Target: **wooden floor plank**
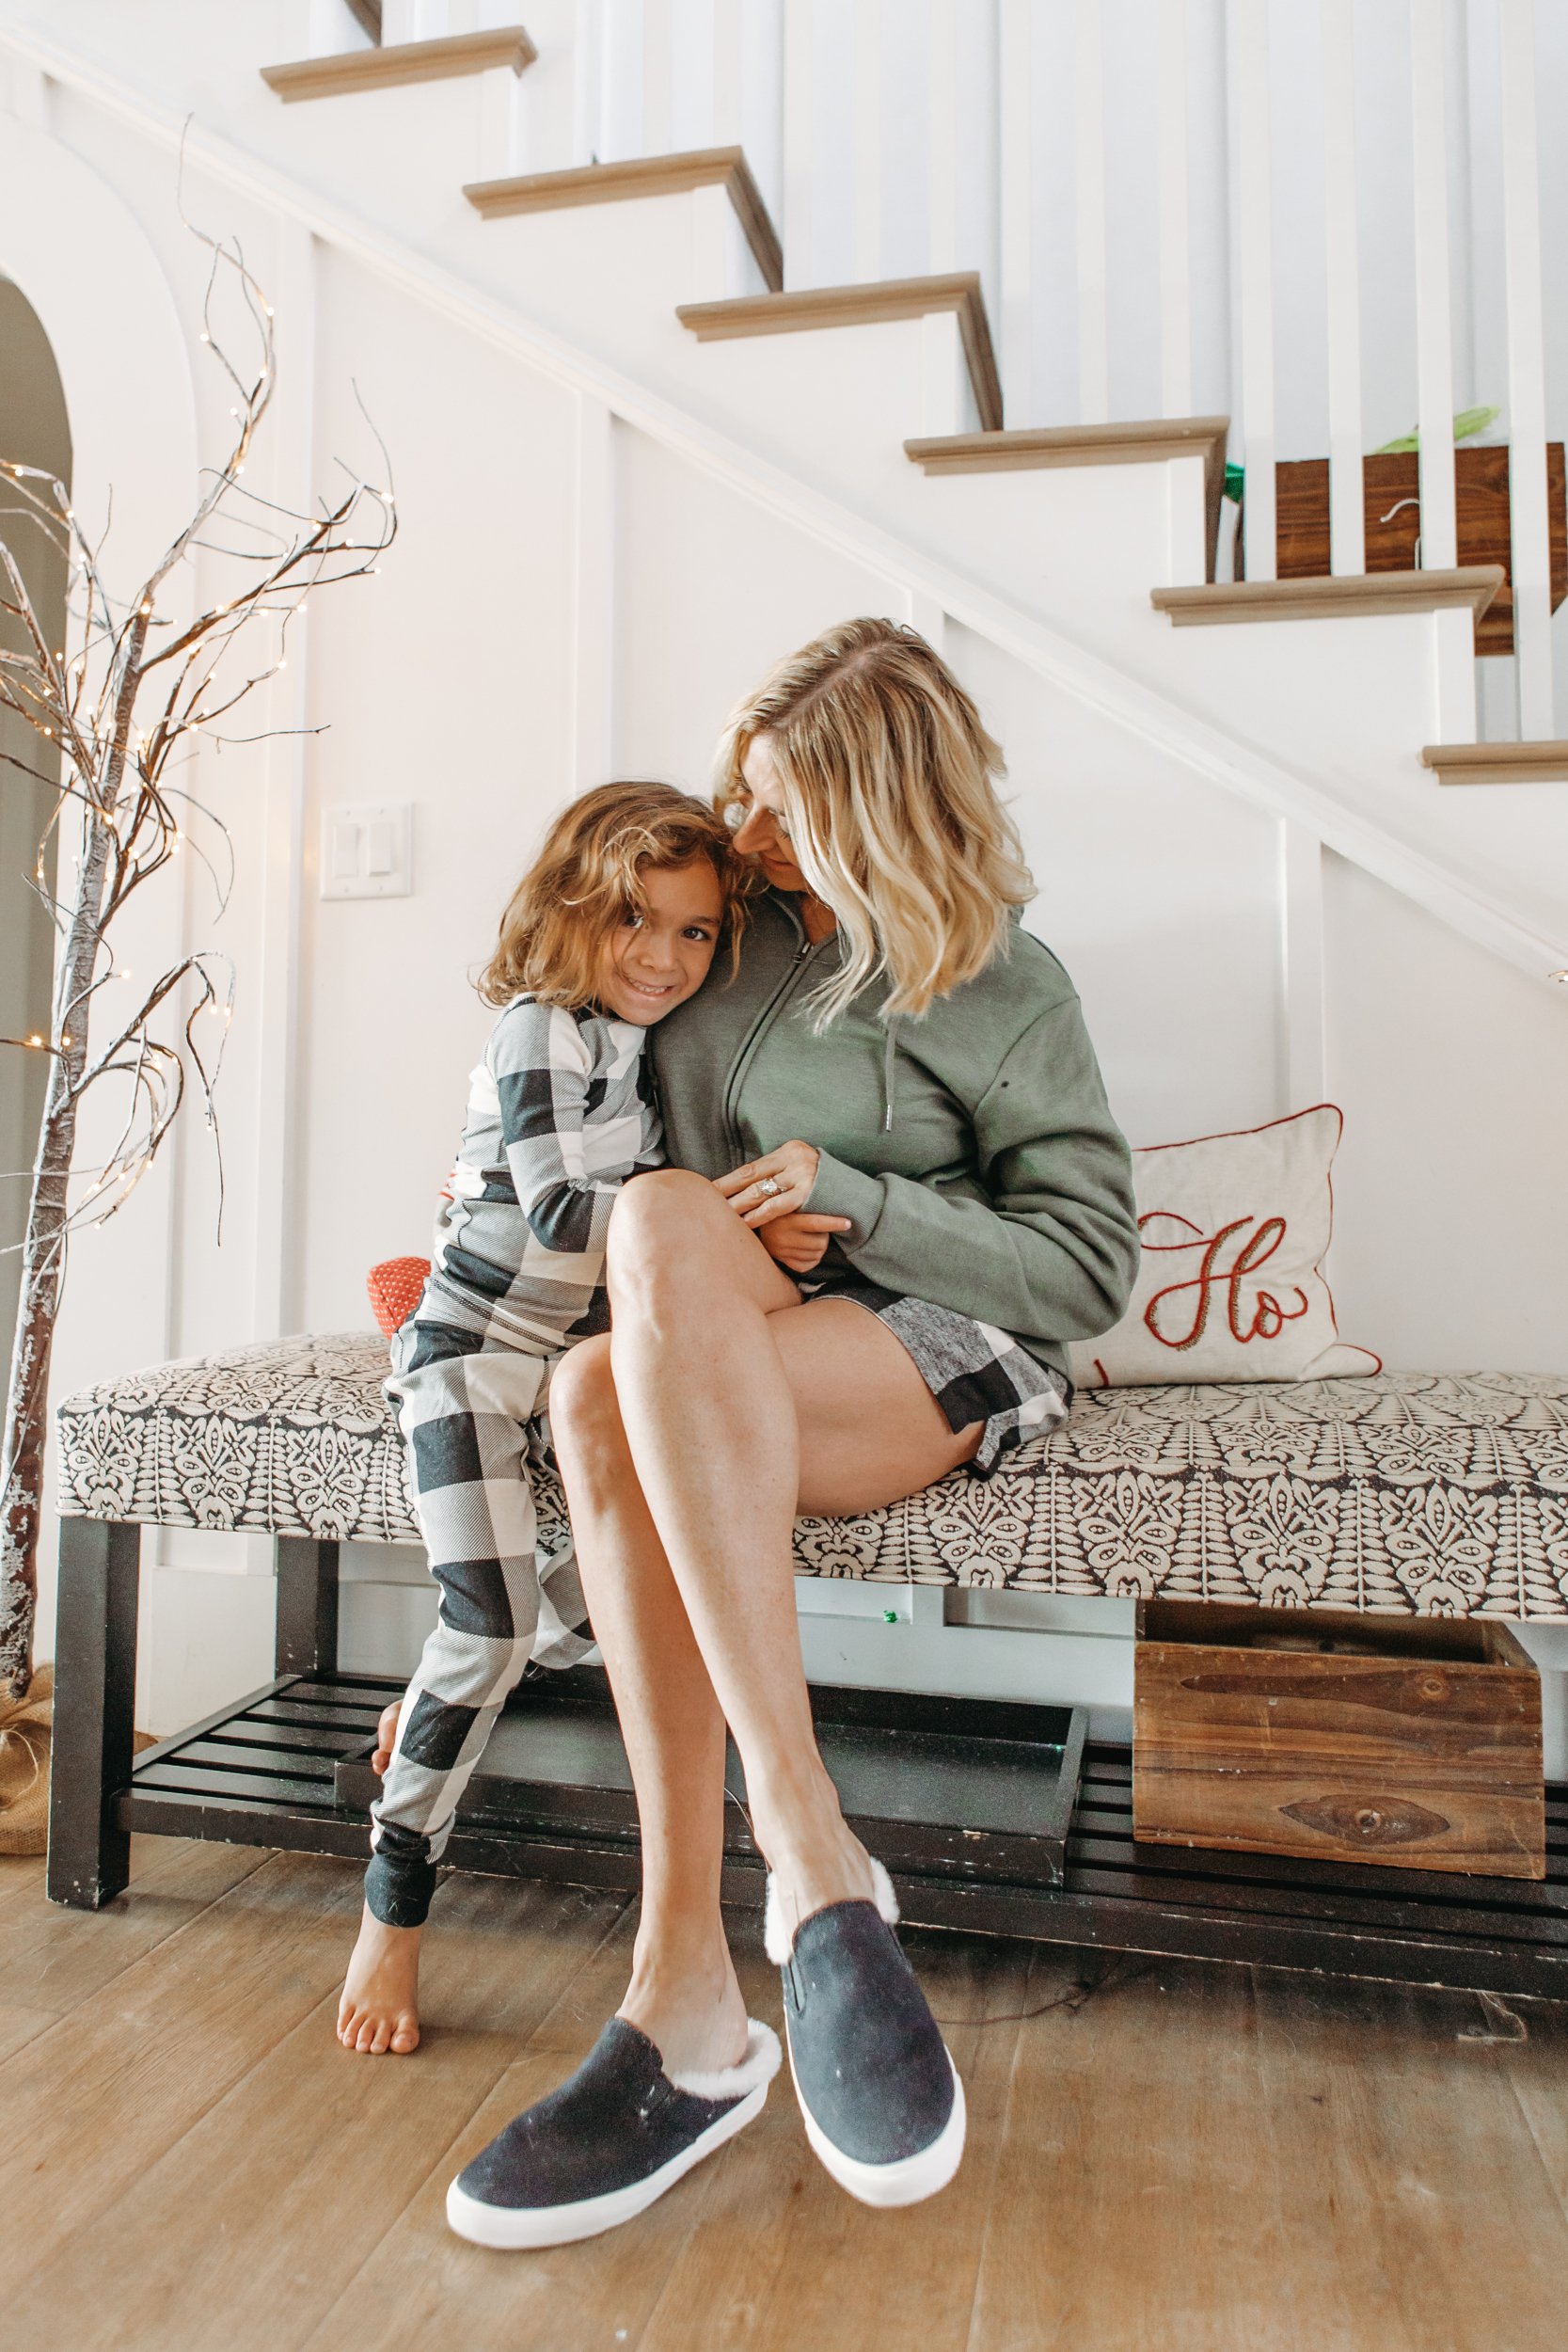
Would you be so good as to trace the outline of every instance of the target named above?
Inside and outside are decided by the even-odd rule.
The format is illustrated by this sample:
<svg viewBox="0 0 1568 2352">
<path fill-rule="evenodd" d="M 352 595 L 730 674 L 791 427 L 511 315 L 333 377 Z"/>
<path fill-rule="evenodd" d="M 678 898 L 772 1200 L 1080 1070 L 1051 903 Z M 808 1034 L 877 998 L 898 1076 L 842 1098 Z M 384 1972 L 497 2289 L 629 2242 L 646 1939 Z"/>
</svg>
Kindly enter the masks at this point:
<svg viewBox="0 0 1568 2352">
<path fill-rule="evenodd" d="M 786 2064 L 762 2120 L 743 2136 L 714 2176 L 701 2220 L 679 2255 L 639 2344 L 639 2352 L 815 2352 L 823 2346 L 920 2346 L 920 2352 L 960 2352 L 967 2342 L 984 2221 L 993 2195 L 1002 2125 L 1031 1959 L 1029 1947 L 911 1931 L 905 1940 L 965 2084 L 971 2128 L 964 2163 L 953 2187 L 914 2215 L 869 2210 L 839 2190 L 807 2147 Z"/>
<path fill-rule="evenodd" d="M 55 2012 L 38 2009 L 32 2009 L 0 2000 L 0 2060 L 58 2022 Z"/>
<path fill-rule="evenodd" d="M 300 2343 L 342 2291 L 430 2176 L 432 2156 L 462 2131 L 539 2021 L 624 1908 L 624 1898 L 520 1882 L 467 1878 L 450 1884 L 421 1967 L 427 2030 L 419 2053 L 407 2059 L 354 2058 L 333 2040 L 338 1985 L 120 2195 L 93 2229 L 94 2265 L 85 2272 L 70 2246 L 8 2303 L 8 2324 L 18 2335 L 69 2344 L 74 2352 L 119 2352 L 125 2344 L 202 2345 L 220 2314 L 223 2352 L 277 2352 Z M 243 2225 L 264 2214 L 264 2231 Z"/>
<path fill-rule="evenodd" d="M 908 1941 L 967 2081 L 972 2124 L 964 2169 L 945 2196 L 910 2214 L 871 2214 L 838 2192 L 807 2150 L 786 2073 L 755 2126 L 633 2226 L 582 2247 L 510 2258 L 465 2246 L 445 2229 L 444 2187 L 461 2163 L 590 2047 L 626 1984 L 636 1915 L 622 1896 L 458 1875 L 438 1898 L 426 1974 L 427 2046 L 411 2061 L 352 2059 L 330 2040 L 336 1994 L 359 1899 L 356 1865 L 150 1840 L 128 1896 L 98 1915 L 46 1906 L 35 1863 L 0 1872 L 0 1947 L 30 1969 L 24 1993 L 0 1974 L 0 2172 L 9 2332 L 85 2352 L 1556 2352 L 1568 2262 L 1568 2005 L 1517 2003 L 1526 2035 L 1473 1996 L 912 1931 Z M 778 1990 L 751 1912 L 731 1926 L 748 2007 L 778 2025 Z"/>
<path fill-rule="evenodd" d="M 726 2152 L 673 2189 L 646 2215 L 600 2239 L 532 2254 L 510 2254 L 481 2249 L 456 2238 L 445 2226 L 444 2201 L 448 2181 L 516 2113 L 541 2097 L 562 2078 L 560 2053 L 531 2053 L 510 2068 L 435 2168 L 401 2219 L 307 2340 L 302 2351 L 430 2352 L 431 2345 L 461 2345 L 461 2352 L 601 2352 L 601 2347 L 636 2346 L 670 2270 L 703 2212 L 707 2178 L 724 2164 Z"/>
<path fill-rule="evenodd" d="M 1485 2026 L 1482 2007 L 1473 1996 L 1259 1971 L 1258 2019 L 1263 2087 L 1296 2241 L 1317 2249 L 1313 2296 L 1301 2295 L 1313 2352 L 1539 2352 L 1562 2341 L 1568 2226 L 1520 2111 L 1498 2044 L 1471 2038 Z"/>
<path fill-rule="evenodd" d="M 113 1979 L 269 1861 L 267 1850 L 178 1840 L 159 1854 L 160 1840 L 143 1840 L 145 1867 L 133 1879 L 131 1888 L 99 1912 L 85 1912 L 50 1902 L 44 1896 L 41 1865 L 31 1901 L 16 1903 L 0 1920 L 0 1982 L 8 1998 L 65 2016 L 83 2001 L 102 1994 Z"/>
<path fill-rule="evenodd" d="M 1133 1961 L 1041 1948 L 1031 1977 L 1029 2007 L 1043 2012 L 1022 2024 L 979 2273 L 970 2352 L 1309 2352 L 1292 2323 L 1293 2270 L 1263 2118 L 1249 1971 L 1196 1963 Z"/>
<path fill-rule="evenodd" d="M 17 1907 L 44 1900 L 45 1860 L 40 1856 L 0 1856 L 0 1922 L 4 1922 Z M 166 1866 L 192 1841 L 134 1836 L 131 1840 L 130 1870 L 133 1883 Z"/>
<path fill-rule="evenodd" d="M 1473 2029 L 1478 2037 L 1488 2037 L 1498 2065 L 1511 2083 L 1560 2205 L 1568 2213 L 1568 2004 L 1523 2001 L 1484 2007 Z"/>
<path fill-rule="evenodd" d="M 0 2211 L 7 2213 L 7 2276 L 11 2292 L 71 2244 L 89 2242 L 100 2215 L 338 1984 L 360 1900 L 360 1873 L 323 1859 L 289 1856 L 265 1863 L 116 1976 L 105 1997 L 85 2004 L 0 2063 Z M 125 1925 L 133 1928 L 146 1896 L 132 1904 Z"/>
</svg>

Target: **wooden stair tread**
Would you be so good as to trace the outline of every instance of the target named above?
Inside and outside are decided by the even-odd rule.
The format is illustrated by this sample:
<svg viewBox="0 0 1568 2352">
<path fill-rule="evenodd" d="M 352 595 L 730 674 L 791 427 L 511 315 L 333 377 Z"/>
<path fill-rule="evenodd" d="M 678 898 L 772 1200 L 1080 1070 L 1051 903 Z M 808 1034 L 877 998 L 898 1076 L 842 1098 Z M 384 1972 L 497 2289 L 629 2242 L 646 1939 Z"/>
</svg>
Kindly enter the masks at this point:
<svg viewBox="0 0 1568 2352">
<path fill-rule="evenodd" d="M 1189 454 L 1202 454 L 1211 469 L 1218 465 L 1222 479 L 1225 449 L 1230 420 L 1222 415 L 1045 428 L 1014 429 L 906 439 L 906 454 L 929 474 L 1165 461 Z"/>
<path fill-rule="evenodd" d="M 1500 564 L 1454 568 L 1162 588 L 1151 591 L 1151 603 L 1177 626 L 1360 616 L 1466 607 L 1479 616 L 1490 603 L 1506 578 Z"/>
<path fill-rule="evenodd" d="M 950 311 L 957 315 L 979 416 L 987 433 L 1002 430 L 1002 393 L 978 272 L 960 273 L 800 290 L 678 307 L 681 324 L 704 341 L 883 323 Z"/>
<path fill-rule="evenodd" d="M 262 80 L 286 103 L 458 77 L 508 67 L 519 74 L 537 58 L 535 46 L 523 25 L 513 25 L 411 42 L 355 50 L 261 69 Z"/>
<path fill-rule="evenodd" d="M 721 185 L 728 195 L 766 284 L 776 291 L 783 283 L 783 253 L 778 234 L 741 147 L 733 146 L 607 163 L 469 183 L 463 190 L 469 203 L 487 220 L 543 211 L 688 192 L 705 185 Z"/>
<path fill-rule="evenodd" d="M 1212 580 L 1215 566 L 1229 421 L 1227 416 L 1203 416 L 1058 427 L 1004 430 L 905 439 L 905 453 L 929 476 L 1095 466 L 1165 462 L 1180 457 L 1201 454 L 1205 468 L 1206 552 L 1208 577 Z"/>
<path fill-rule="evenodd" d="M 1568 781 L 1568 739 L 1534 739 L 1530 740 L 1428 745 L 1420 751 L 1421 763 L 1435 772 L 1438 782 L 1445 785 L 1555 782 Z"/>
</svg>

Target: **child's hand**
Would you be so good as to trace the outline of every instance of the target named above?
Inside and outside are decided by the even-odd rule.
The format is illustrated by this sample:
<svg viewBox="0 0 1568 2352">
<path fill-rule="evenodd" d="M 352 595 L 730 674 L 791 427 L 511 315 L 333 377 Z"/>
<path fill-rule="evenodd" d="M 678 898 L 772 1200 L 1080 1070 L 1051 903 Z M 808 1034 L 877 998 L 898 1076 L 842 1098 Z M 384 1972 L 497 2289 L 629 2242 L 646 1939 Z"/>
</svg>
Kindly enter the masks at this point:
<svg viewBox="0 0 1568 2352">
<path fill-rule="evenodd" d="M 813 1271 L 821 1261 L 832 1234 L 849 1230 L 850 1219 L 794 1211 L 772 1220 L 758 1232 L 758 1239 L 774 1259 L 793 1274 L 804 1274 Z"/>
<path fill-rule="evenodd" d="M 748 1225 L 757 1230 L 804 1207 L 816 1181 L 821 1155 L 816 1147 L 795 1139 L 714 1181 L 717 1188 Z M 847 1221 L 840 1219 L 835 1230 L 847 1229 Z"/>
</svg>

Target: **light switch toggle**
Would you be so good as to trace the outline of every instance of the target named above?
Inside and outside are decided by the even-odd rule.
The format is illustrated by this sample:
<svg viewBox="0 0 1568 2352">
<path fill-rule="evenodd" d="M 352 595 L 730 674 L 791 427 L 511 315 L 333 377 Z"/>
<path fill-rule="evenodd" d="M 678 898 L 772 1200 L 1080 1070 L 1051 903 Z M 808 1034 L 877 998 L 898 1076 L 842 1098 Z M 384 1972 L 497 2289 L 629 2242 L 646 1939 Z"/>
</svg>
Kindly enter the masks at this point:
<svg viewBox="0 0 1568 2352">
<path fill-rule="evenodd" d="M 411 847 L 412 804 L 375 804 L 334 805 L 324 810 L 321 858 L 321 895 L 324 898 L 385 898 L 412 894 Z"/>
</svg>

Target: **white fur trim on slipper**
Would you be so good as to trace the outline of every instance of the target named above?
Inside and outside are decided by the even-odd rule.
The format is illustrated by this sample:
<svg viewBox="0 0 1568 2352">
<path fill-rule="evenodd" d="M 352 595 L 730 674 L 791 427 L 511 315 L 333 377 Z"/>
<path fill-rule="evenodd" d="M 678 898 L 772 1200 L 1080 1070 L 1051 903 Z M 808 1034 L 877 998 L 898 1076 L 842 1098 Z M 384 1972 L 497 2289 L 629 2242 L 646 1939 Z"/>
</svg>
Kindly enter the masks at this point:
<svg viewBox="0 0 1568 2352">
<path fill-rule="evenodd" d="M 666 2078 L 680 2091 L 709 2101 L 723 2101 L 740 2098 L 769 2084 L 782 2064 L 781 2045 L 775 2031 L 765 2023 L 749 2019 L 748 2043 L 745 2058 L 731 2069 L 670 2073 Z"/>
<path fill-rule="evenodd" d="M 797 1929 L 786 1922 L 782 1902 L 779 1898 L 773 1873 L 768 1874 L 765 1914 L 765 1948 L 768 1959 L 779 1967 L 786 1964 L 791 1957 Z M 873 1899 L 879 1916 L 892 1927 L 900 1919 L 899 1904 L 889 1875 L 879 1858 L 867 1855 L 873 1884 Z"/>
</svg>

